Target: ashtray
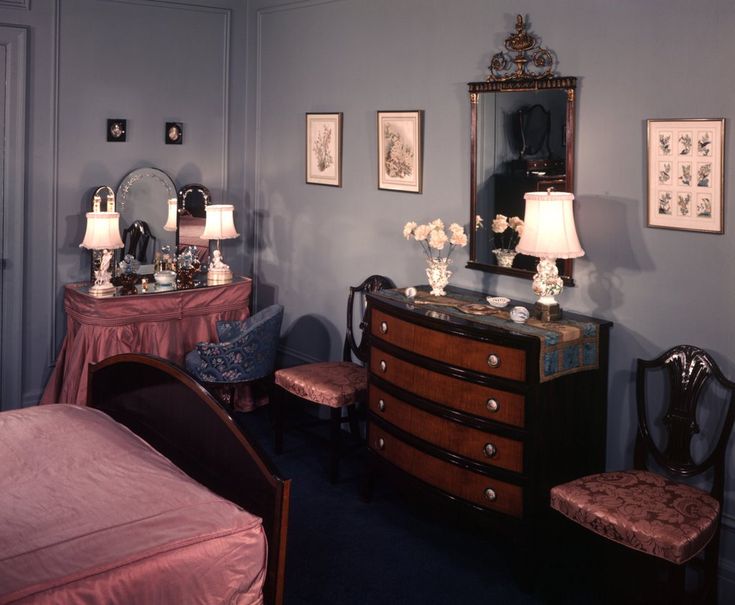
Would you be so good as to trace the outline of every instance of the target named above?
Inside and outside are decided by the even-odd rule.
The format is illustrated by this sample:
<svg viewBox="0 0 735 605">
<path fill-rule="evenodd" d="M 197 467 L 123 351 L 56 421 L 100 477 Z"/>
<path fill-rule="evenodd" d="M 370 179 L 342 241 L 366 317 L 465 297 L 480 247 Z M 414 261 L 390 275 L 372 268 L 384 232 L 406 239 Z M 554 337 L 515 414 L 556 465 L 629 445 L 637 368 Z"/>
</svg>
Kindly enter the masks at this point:
<svg viewBox="0 0 735 605">
<path fill-rule="evenodd" d="M 510 301 L 510 299 L 506 297 L 499 297 L 501 296 L 491 297 L 489 296 L 485 298 L 489 304 L 494 307 L 499 308 L 503 308 L 507 306 Z"/>
</svg>

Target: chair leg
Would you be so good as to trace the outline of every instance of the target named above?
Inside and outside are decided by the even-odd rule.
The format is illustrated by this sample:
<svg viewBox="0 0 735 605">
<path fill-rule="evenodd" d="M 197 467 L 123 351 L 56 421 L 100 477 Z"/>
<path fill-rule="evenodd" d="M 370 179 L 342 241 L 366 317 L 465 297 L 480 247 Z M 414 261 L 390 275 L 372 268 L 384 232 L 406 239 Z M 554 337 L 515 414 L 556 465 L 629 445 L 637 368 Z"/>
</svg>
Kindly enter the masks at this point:
<svg viewBox="0 0 735 605">
<path fill-rule="evenodd" d="M 359 427 L 357 413 L 356 404 L 353 404 L 349 406 L 348 405 L 347 409 L 349 425 L 351 434 L 359 441 L 361 439 L 359 431 Z"/>
<path fill-rule="evenodd" d="M 341 416 L 342 408 L 330 408 L 330 453 L 329 474 L 331 483 L 336 483 L 339 472 L 339 459 L 341 446 L 340 441 L 340 437 L 342 420 Z"/>
<path fill-rule="evenodd" d="M 271 403 L 273 405 L 274 427 L 274 450 L 276 454 L 281 454 L 283 450 L 283 436 L 284 426 L 285 404 L 284 400 L 286 396 L 285 392 L 280 387 L 275 387 L 272 392 Z"/>
</svg>

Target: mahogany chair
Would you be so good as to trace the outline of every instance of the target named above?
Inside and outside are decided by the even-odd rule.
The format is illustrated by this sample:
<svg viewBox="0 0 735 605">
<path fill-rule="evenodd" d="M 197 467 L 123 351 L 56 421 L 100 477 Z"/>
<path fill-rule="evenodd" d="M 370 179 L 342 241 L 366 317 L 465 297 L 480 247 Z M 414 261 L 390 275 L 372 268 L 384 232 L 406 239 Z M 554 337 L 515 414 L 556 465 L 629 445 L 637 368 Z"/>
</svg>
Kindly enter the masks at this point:
<svg viewBox="0 0 735 605">
<path fill-rule="evenodd" d="M 633 469 L 587 476 L 555 487 L 551 490 L 551 507 L 582 527 L 626 547 L 664 561 L 670 573 L 662 594 L 666 603 L 687 602 L 685 570 L 688 563 L 704 563 L 701 602 L 716 603 L 719 545 L 719 524 L 723 501 L 726 449 L 735 418 L 733 399 L 735 384 L 725 378 L 711 356 L 699 348 L 680 344 L 651 361 L 639 359 L 637 365 L 637 411 L 639 427 L 635 444 Z M 667 378 L 669 400 L 664 402 L 663 413 L 653 418 L 650 373 L 663 370 Z M 698 486 L 705 475 L 712 480 L 709 491 L 691 485 L 690 478 L 699 477 Z"/>
<path fill-rule="evenodd" d="M 353 435 L 359 437 L 356 407 L 367 398 L 367 370 L 364 364 L 368 363 L 369 349 L 368 338 L 361 336 L 358 344 L 353 327 L 354 306 L 356 295 L 396 286 L 389 278 L 379 275 L 371 275 L 358 286 L 350 287 L 347 308 L 347 330 L 343 348 L 343 361 L 336 361 L 312 363 L 276 370 L 275 375 L 275 388 L 273 397 L 275 428 L 275 452 L 281 454 L 283 447 L 283 433 L 285 409 L 289 400 L 296 399 L 328 408 L 330 417 L 330 445 L 329 474 L 331 482 L 336 482 L 339 472 L 339 459 L 341 448 L 341 425 L 348 421 Z M 364 317 L 359 326 L 361 332 L 365 328 Z M 343 417 L 343 409 L 348 413 Z"/>
</svg>

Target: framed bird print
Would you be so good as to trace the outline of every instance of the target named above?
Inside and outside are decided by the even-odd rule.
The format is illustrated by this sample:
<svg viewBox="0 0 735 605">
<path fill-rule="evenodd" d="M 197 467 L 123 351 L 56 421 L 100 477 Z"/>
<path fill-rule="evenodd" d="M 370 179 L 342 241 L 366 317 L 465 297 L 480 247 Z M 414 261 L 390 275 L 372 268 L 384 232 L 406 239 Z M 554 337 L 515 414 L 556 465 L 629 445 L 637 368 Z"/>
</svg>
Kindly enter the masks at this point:
<svg viewBox="0 0 735 605">
<path fill-rule="evenodd" d="M 724 211 L 723 202 L 724 180 L 724 151 L 725 119 L 705 119 L 648 120 L 648 196 L 647 227 L 685 230 L 719 234 L 724 233 Z"/>
</svg>

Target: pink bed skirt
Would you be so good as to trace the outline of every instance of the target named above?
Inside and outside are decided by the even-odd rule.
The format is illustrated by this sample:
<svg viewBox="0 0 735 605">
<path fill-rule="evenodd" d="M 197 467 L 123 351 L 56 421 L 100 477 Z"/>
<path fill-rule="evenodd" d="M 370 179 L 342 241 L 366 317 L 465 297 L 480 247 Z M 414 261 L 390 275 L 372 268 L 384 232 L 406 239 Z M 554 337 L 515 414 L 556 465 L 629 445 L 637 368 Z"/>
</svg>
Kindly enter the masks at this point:
<svg viewBox="0 0 735 605">
<path fill-rule="evenodd" d="M 132 352 L 153 354 L 183 365 L 184 356 L 194 348 L 197 342 L 217 342 L 216 324 L 218 320 L 242 320 L 248 317 L 252 281 L 244 278 L 230 284 L 189 290 L 108 298 L 95 298 L 86 292 L 87 284 L 70 284 L 65 287 L 64 305 L 67 316 L 67 331 L 52 374 L 42 395 L 41 403 L 63 402 L 85 405 L 87 396 L 88 365 L 116 354 Z"/>
</svg>

